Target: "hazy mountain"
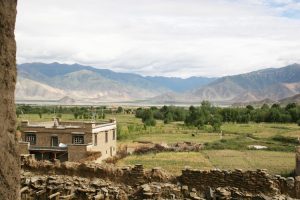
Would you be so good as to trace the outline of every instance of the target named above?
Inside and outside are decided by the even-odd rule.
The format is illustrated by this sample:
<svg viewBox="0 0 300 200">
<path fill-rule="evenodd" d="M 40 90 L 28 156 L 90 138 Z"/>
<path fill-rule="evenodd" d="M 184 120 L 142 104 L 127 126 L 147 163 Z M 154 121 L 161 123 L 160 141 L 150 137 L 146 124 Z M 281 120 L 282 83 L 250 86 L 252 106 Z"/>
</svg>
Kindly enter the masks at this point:
<svg viewBox="0 0 300 200">
<path fill-rule="evenodd" d="M 249 73 L 238 75 L 222 77 L 204 87 L 189 92 L 194 96 L 200 100 L 204 99 L 214 101 L 223 101 L 242 102 L 249 101 L 262 100 L 268 98 L 273 100 L 277 100 L 294 95 L 300 92 L 300 64 L 295 64 L 280 68 L 273 68 L 251 72 Z"/>
<path fill-rule="evenodd" d="M 298 95 L 295 95 L 291 97 L 289 97 L 279 100 L 279 103 L 283 104 L 294 103 L 300 103 L 300 94 L 296 94 Z"/>
<path fill-rule="evenodd" d="M 73 99 L 78 100 L 109 101 L 126 101 L 146 99 L 168 92 L 176 91 L 180 91 L 184 88 L 191 89 L 194 81 L 195 88 L 214 80 L 214 78 L 194 77 L 188 79 L 159 77 L 144 77 L 140 75 L 128 73 L 120 73 L 105 69 L 101 69 L 75 64 L 71 65 L 55 63 L 48 64 L 40 63 L 27 63 L 25 64 L 18 65 L 18 80 L 22 81 L 22 79 L 30 80 L 37 84 L 21 87 L 18 83 L 16 95 L 17 99 L 52 99 L 54 98 L 59 99 L 65 96 L 68 96 Z M 45 97 L 41 96 L 41 85 L 51 88 L 48 95 L 45 88 Z M 60 95 L 52 95 L 53 90 L 61 91 Z"/>
<path fill-rule="evenodd" d="M 23 78 L 19 76 L 18 79 L 16 86 L 16 91 L 15 91 L 17 100 L 18 99 L 29 100 L 45 100 L 43 99 L 52 100 L 56 100 L 65 96 L 65 91 L 62 90 L 57 88 L 54 88 L 48 85 L 32 80 L 24 78 Z"/>
<path fill-rule="evenodd" d="M 157 76 L 153 77 L 147 76 L 146 78 L 151 81 L 156 82 L 156 83 L 172 90 L 172 91 L 179 92 L 183 92 L 197 88 L 201 87 L 208 84 L 217 79 L 217 78 L 197 77 L 192 77 L 184 79 L 183 78 L 171 77 L 167 77 Z"/>
<path fill-rule="evenodd" d="M 128 73 L 120 73 L 105 69 L 97 69 L 92 67 L 79 65 L 78 64 L 70 65 L 55 63 L 50 64 L 36 63 L 18 65 L 18 80 L 16 94 L 17 99 L 25 99 L 58 100 L 67 97 L 75 101 L 92 101 L 96 102 L 146 100 L 151 103 L 199 102 L 203 100 L 209 100 L 215 102 L 222 102 L 231 103 L 240 102 L 240 103 L 260 101 L 266 99 L 277 101 L 300 93 L 300 64 L 295 64 L 280 68 L 271 68 L 243 74 L 218 78 L 193 77 L 185 79 L 179 78 L 157 77 L 144 77 L 140 75 Z"/>
</svg>

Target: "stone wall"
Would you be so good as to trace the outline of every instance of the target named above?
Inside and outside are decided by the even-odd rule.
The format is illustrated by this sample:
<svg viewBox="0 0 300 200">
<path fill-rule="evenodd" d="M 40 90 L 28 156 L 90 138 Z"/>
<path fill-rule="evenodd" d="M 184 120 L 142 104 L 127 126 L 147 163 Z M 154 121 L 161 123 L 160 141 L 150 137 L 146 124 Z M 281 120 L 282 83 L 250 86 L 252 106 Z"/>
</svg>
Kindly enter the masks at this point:
<svg viewBox="0 0 300 200">
<path fill-rule="evenodd" d="M 287 194 L 293 197 L 300 198 L 300 177 L 294 177 L 285 178 L 278 175 L 274 176 L 269 175 L 265 170 L 248 171 L 244 171 L 237 169 L 233 171 L 221 170 L 204 170 L 184 169 L 180 178 L 180 181 L 184 184 L 197 189 L 206 191 L 210 188 L 227 187 L 238 188 L 242 191 L 254 194 L 260 194 L 258 193 L 266 194 L 272 196 L 279 194 Z"/>
<path fill-rule="evenodd" d="M 17 0 L 0 0 L 0 123 L 0 161 L 1 165 L 0 170 L 0 199 L 10 200 L 11 199 L 15 200 L 19 198 L 18 194 L 19 188 L 20 171 L 19 162 L 19 155 L 17 151 L 18 145 L 16 137 L 16 128 L 15 105 L 14 93 L 16 81 L 16 46 L 14 33 L 16 16 L 16 10 Z"/>
<path fill-rule="evenodd" d="M 129 186 L 134 186 L 153 183 L 156 182 L 170 184 L 177 183 L 181 185 L 183 190 L 193 191 L 194 190 L 201 194 L 211 190 L 216 192 L 234 194 L 238 197 L 244 197 L 248 195 L 253 197 L 258 194 L 262 194 L 272 196 L 281 195 L 281 194 L 296 198 L 300 198 L 300 177 L 292 177 L 286 178 L 279 176 L 271 176 L 264 170 L 248 171 L 236 170 L 232 171 L 220 170 L 212 170 L 208 171 L 200 170 L 186 169 L 182 171 L 182 175 L 177 177 L 173 176 L 158 168 L 155 168 L 151 170 L 144 170 L 143 165 L 136 165 L 133 167 L 116 167 L 112 165 L 103 165 L 92 163 L 81 163 L 63 162 L 65 163 L 38 162 L 33 160 L 24 161 L 23 170 L 30 171 L 38 174 L 78 176 L 89 178 L 98 178 L 128 185 Z"/>
<path fill-rule="evenodd" d="M 296 165 L 295 172 L 296 176 L 300 176 L 300 147 L 297 147 L 296 150 Z"/>
</svg>

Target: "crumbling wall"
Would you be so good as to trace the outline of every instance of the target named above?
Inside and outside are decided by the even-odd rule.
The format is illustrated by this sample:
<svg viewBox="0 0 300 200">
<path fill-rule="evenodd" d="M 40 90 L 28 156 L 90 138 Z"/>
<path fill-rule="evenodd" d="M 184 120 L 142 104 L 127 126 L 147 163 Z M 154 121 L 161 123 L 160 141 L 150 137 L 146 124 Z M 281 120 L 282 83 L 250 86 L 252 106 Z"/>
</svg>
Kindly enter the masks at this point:
<svg viewBox="0 0 300 200">
<path fill-rule="evenodd" d="M 19 156 L 17 149 L 16 131 L 15 104 L 14 95 L 16 80 L 16 46 L 14 34 L 17 0 L 0 0 L 0 153 L 0 161 L 1 165 L 0 170 L 0 199 L 10 200 L 11 199 L 19 199 L 19 178 L 20 180 Z"/>
<path fill-rule="evenodd" d="M 300 147 L 297 147 L 296 150 L 296 166 L 295 170 L 296 176 L 300 176 Z"/>
<path fill-rule="evenodd" d="M 259 169 L 255 171 L 244 171 L 237 169 L 233 171 L 227 170 L 200 170 L 190 169 L 186 168 L 188 169 L 183 170 L 180 179 L 181 183 L 188 186 L 193 187 L 200 190 L 208 190 L 209 188 L 228 187 L 237 188 L 242 191 L 247 192 L 254 194 L 260 194 L 258 193 L 266 194 L 272 196 L 279 194 L 285 194 L 294 197 L 300 198 L 300 184 L 299 177 L 293 178 L 294 177 L 285 178 L 278 175 L 276 176 L 272 176 L 267 173 L 267 171 Z"/>
<path fill-rule="evenodd" d="M 186 169 L 182 171 L 182 175 L 177 177 L 173 176 L 158 167 L 151 170 L 144 170 L 143 165 L 136 165 L 133 167 L 116 167 L 112 165 L 107 165 L 92 163 L 86 163 L 66 162 L 62 163 L 58 162 L 52 163 L 48 161 L 46 162 L 36 161 L 28 157 L 30 159 L 24 160 L 23 169 L 37 174 L 50 175 L 60 175 L 77 176 L 89 178 L 98 178 L 124 184 L 128 186 L 133 186 L 147 184 L 154 182 L 165 183 L 168 185 L 170 183 L 178 183 L 189 188 L 189 190 L 193 188 L 200 192 L 205 192 L 211 190 L 215 190 L 216 192 L 221 188 L 227 188 L 225 193 L 236 193 L 243 197 L 249 195 L 264 194 L 269 196 L 284 195 L 288 195 L 296 198 L 300 198 L 300 177 L 292 177 L 286 178 L 279 176 L 274 176 L 270 175 L 264 170 L 248 171 L 236 170 L 232 171 L 226 170 L 202 170 Z M 218 192 L 224 193 L 223 189 Z"/>
</svg>

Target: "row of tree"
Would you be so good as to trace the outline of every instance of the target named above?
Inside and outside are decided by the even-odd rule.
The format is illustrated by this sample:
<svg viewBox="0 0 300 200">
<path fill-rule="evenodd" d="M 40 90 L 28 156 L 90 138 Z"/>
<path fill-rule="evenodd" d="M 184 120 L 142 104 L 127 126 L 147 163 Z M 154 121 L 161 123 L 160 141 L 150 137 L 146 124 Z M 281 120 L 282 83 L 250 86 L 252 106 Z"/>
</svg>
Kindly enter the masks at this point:
<svg viewBox="0 0 300 200">
<path fill-rule="evenodd" d="M 212 106 L 210 102 L 206 101 L 202 101 L 201 106 L 196 107 L 191 105 L 188 110 L 182 107 L 168 106 L 163 106 L 162 108 L 152 107 L 150 109 L 140 108 L 136 109 L 136 117 L 141 118 L 145 125 L 150 125 L 152 126 L 156 124 L 155 120 L 163 120 L 165 124 L 174 121 L 184 121 L 186 125 L 191 125 L 196 127 L 201 128 L 206 125 L 212 126 L 215 131 L 219 131 L 223 122 L 246 123 L 251 122 L 268 122 L 291 123 L 298 123 L 300 126 L 300 106 L 295 103 L 291 103 L 283 107 L 278 104 L 273 104 L 271 107 L 266 104 L 259 108 L 254 108 L 253 106 L 249 105 L 245 107 L 228 107 L 224 108 Z"/>
<path fill-rule="evenodd" d="M 103 119 L 105 118 L 105 114 L 112 112 L 104 106 L 100 106 L 96 107 L 90 106 L 72 107 L 66 106 L 41 106 L 21 105 L 17 105 L 16 112 L 16 114 L 18 118 L 23 114 L 37 114 L 41 119 L 43 114 L 52 114 L 61 117 L 63 113 L 64 114 L 71 114 L 73 115 L 75 119 Z"/>
</svg>

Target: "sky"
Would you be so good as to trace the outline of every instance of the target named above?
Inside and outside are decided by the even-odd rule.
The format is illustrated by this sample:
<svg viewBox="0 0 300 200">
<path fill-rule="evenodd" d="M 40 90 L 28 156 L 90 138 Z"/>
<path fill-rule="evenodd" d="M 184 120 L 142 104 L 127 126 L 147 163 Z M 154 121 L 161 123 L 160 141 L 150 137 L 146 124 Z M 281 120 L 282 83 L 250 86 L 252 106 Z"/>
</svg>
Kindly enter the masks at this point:
<svg viewBox="0 0 300 200">
<path fill-rule="evenodd" d="M 177 77 L 203 76 L 214 77 L 237 74 L 270 67 L 281 67 L 295 63 L 300 63 L 300 0 L 141 0 L 23 0 L 18 2 L 18 10 L 16 27 L 17 55 L 17 63 L 38 62 L 50 63 L 54 62 L 67 63 L 76 63 L 123 72 L 137 73 L 143 75 Z"/>
</svg>

